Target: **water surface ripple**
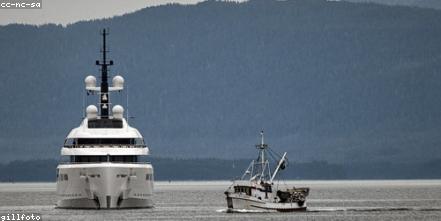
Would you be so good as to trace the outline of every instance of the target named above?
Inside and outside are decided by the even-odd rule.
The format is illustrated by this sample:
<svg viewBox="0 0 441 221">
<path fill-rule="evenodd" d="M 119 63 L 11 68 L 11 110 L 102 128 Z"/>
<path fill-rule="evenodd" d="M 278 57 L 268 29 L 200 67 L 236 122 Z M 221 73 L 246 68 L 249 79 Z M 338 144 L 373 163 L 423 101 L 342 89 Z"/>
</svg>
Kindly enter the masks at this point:
<svg viewBox="0 0 441 221">
<path fill-rule="evenodd" d="M 59 209 L 55 208 L 56 199 L 54 183 L 0 183 L 0 214 L 17 213 L 21 212 L 42 214 L 44 220 L 387 220 L 441 220 L 441 180 L 380 180 L 376 181 L 290 181 L 285 183 L 289 185 L 312 187 L 308 201 L 308 208 L 307 212 L 287 213 L 270 212 L 266 213 L 242 210 L 227 213 L 225 198 L 223 192 L 231 184 L 226 181 L 194 182 L 155 182 L 155 207 L 147 209 L 111 210 L 79 210 Z"/>
</svg>

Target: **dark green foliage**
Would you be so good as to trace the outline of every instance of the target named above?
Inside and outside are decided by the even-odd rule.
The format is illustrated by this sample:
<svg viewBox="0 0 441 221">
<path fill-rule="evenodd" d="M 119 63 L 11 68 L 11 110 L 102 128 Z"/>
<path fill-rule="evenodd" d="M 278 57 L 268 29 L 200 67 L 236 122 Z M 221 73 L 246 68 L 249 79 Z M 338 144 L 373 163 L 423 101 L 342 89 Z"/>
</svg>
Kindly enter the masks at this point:
<svg viewBox="0 0 441 221">
<path fill-rule="evenodd" d="M 395 5 L 400 5 L 418 7 L 428 8 L 441 9 L 441 2 L 438 0 L 343 0 L 346 1 L 351 2 L 370 3 L 374 3 L 392 5 L 397 6 Z"/>
<path fill-rule="evenodd" d="M 0 164 L 0 182 L 18 182 L 41 181 L 55 181 L 56 177 L 56 169 L 58 162 L 55 160 L 32 160 L 28 161 L 13 161 L 7 164 Z"/>
<path fill-rule="evenodd" d="M 318 161 L 302 163 L 291 162 L 287 168 L 279 173 L 279 179 L 305 179 L 309 180 L 348 179 L 437 179 L 441 178 L 441 173 L 439 169 L 441 166 L 441 160 L 437 159 L 427 163 L 366 163 L 334 164 L 323 161 Z M 172 180 L 230 180 L 240 178 L 250 162 L 250 160 L 196 159 L 156 158 L 151 158 L 151 162 L 154 166 L 155 180 L 165 181 Z M 7 164 L 0 164 L 0 182 L 27 182 L 36 181 L 55 182 L 57 160 L 31 160 L 29 161 L 14 161 Z"/>
<path fill-rule="evenodd" d="M 262 127 L 266 129 L 268 141 L 278 152 L 287 151 L 291 159 L 306 162 L 314 160 L 342 163 L 361 162 L 402 162 L 417 163 L 441 158 L 441 88 L 441 13 L 437 10 L 317 0 L 298 0 L 294 1 L 254 1 L 239 3 L 211 1 L 189 6 L 171 5 L 144 9 L 135 13 L 110 19 L 76 23 L 67 27 L 48 25 L 38 27 L 19 25 L 0 26 L 0 99 L 3 106 L 0 110 L 0 138 L 1 160 L 57 157 L 64 138 L 71 128 L 79 124 L 82 114 L 82 100 L 83 80 L 87 74 L 99 74 L 94 62 L 98 58 L 100 44 L 99 29 L 109 27 L 110 57 L 116 62 L 110 73 L 123 73 L 130 90 L 130 113 L 136 117 L 131 123 L 144 134 L 154 156 L 189 158 L 254 158 L 253 145 L 257 140 L 257 133 Z M 124 95 L 113 97 L 113 103 L 125 104 Z"/>
</svg>

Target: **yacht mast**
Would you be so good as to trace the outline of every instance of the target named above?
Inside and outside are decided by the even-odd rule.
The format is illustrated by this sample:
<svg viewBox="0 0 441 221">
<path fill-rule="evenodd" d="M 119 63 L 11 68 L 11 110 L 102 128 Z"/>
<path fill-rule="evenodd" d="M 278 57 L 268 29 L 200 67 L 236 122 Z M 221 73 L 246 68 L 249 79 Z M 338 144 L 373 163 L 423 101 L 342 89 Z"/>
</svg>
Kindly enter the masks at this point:
<svg viewBox="0 0 441 221">
<path fill-rule="evenodd" d="M 106 37 L 108 33 L 106 29 L 103 29 L 101 33 L 103 41 L 103 46 L 101 50 L 102 55 L 102 59 L 101 61 L 97 60 L 95 65 L 101 66 L 101 75 L 100 104 L 100 108 L 101 118 L 105 119 L 109 118 L 109 99 L 108 72 L 108 66 L 114 65 L 112 60 L 108 61 L 106 59 L 106 53 L 108 52 L 106 48 Z"/>
</svg>

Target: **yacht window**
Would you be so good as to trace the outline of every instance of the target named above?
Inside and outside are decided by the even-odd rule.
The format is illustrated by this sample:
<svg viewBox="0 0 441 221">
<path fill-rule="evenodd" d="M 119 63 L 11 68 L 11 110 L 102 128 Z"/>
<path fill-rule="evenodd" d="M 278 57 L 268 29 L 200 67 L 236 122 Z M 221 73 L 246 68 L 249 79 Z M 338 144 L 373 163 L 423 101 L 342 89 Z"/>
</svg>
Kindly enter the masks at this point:
<svg viewBox="0 0 441 221">
<path fill-rule="evenodd" d="M 109 156 L 109 160 L 107 157 L 108 156 L 76 156 L 71 158 L 71 162 L 84 163 L 89 163 L 110 162 L 119 162 L 123 163 L 130 162 L 138 162 L 138 157 L 129 155 L 130 156 L 122 155 L 120 156 Z"/>
<path fill-rule="evenodd" d="M 110 156 L 110 161 L 113 162 L 137 162 L 137 156 Z"/>
<path fill-rule="evenodd" d="M 134 144 L 137 145 L 144 145 L 144 140 L 141 138 L 135 138 L 134 140 Z"/>
<path fill-rule="evenodd" d="M 136 145 L 144 145 L 144 143 L 142 139 L 136 138 L 79 138 L 76 143 L 79 145 L 95 145 L 106 144 L 125 145 L 131 145 L 129 144 Z"/>
<path fill-rule="evenodd" d="M 93 128 L 91 129 L 98 128 L 123 128 L 123 121 L 120 119 L 89 119 L 88 122 L 88 128 Z"/>
<path fill-rule="evenodd" d="M 66 146 L 70 146 L 74 144 L 75 139 L 71 138 L 67 138 L 69 139 L 66 139 L 64 145 Z"/>
</svg>

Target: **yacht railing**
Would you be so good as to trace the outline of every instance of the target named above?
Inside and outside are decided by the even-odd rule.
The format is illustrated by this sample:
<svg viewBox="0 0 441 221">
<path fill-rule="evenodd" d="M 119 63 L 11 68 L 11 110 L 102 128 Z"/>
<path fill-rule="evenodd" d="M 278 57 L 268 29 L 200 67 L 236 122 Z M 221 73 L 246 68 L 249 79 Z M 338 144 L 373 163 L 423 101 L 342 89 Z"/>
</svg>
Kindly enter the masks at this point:
<svg viewBox="0 0 441 221">
<path fill-rule="evenodd" d="M 64 145 L 64 147 L 69 148 L 145 148 L 146 146 L 147 145 L 141 144 L 86 144 L 88 145 L 80 144 L 76 144 L 74 145 Z"/>
<path fill-rule="evenodd" d="M 59 164 L 64 164 L 62 165 L 69 164 L 102 164 L 106 163 L 123 164 L 150 164 L 152 163 L 147 161 L 145 162 L 130 162 L 114 161 L 109 162 L 107 161 L 97 161 L 95 162 L 59 162 Z"/>
</svg>

